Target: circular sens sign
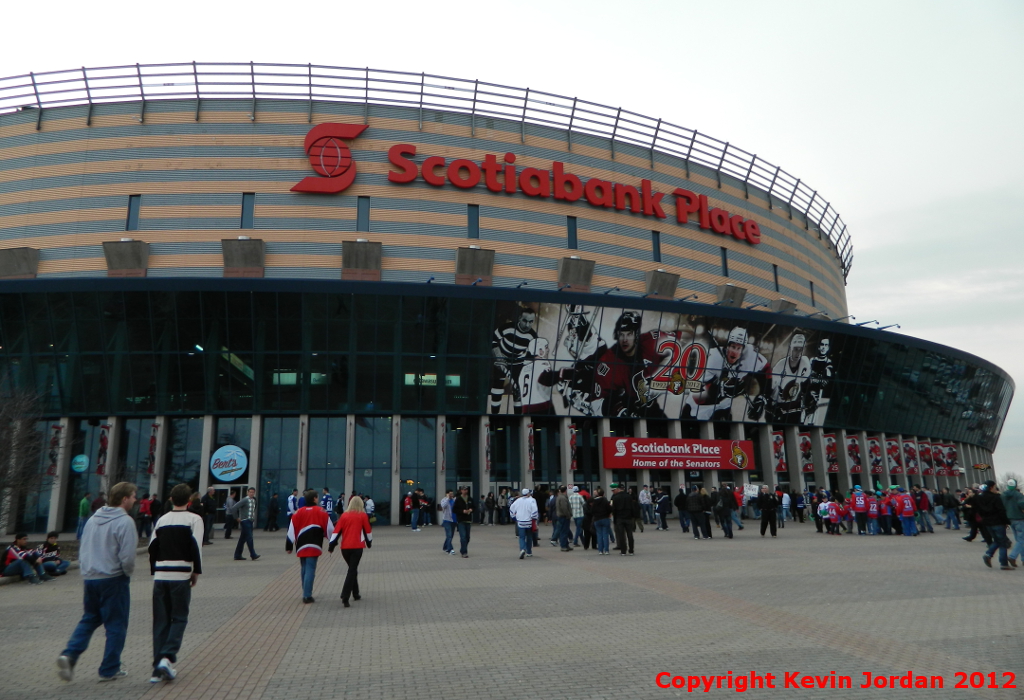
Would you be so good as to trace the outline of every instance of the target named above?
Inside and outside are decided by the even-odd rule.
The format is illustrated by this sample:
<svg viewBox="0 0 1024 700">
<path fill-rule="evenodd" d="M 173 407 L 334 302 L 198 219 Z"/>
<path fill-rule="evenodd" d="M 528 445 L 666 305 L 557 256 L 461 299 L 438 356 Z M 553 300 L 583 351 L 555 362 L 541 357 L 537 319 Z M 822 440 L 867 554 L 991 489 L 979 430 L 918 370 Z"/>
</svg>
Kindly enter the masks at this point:
<svg viewBox="0 0 1024 700">
<path fill-rule="evenodd" d="M 83 453 L 75 456 L 71 461 L 71 470 L 77 473 L 83 473 L 87 471 L 89 467 L 89 457 Z"/>
<path fill-rule="evenodd" d="M 248 459 L 242 448 L 232 445 L 226 445 L 216 450 L 211 458 L 210 469 L 213 476 L 220 481 L 227 482 L 236 480 L 245 473 L 248 465 Z"/>
</svg>

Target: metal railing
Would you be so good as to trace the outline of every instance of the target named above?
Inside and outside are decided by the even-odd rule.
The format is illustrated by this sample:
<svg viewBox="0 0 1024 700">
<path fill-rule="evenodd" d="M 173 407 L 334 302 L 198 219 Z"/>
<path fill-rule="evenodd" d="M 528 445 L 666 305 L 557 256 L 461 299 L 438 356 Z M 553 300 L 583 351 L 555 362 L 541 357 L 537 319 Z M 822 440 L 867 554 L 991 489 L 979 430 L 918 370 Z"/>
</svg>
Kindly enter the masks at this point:
<svg viewBox="0 0 1024 700">
<path fill-rule="evenodd" d="M 139 121 L 144 121 L 147 100 L 195 99 L 198 122 L 203 99 L 252 99 L 250 119 L 255 120 L 257 99 L 307 100 L 310 122 L 315 100 L 363 104 L 365 119 L 369 105 L 388 105 L 418 108 L 421 127 L 425 109 L 469 114 L 473 134 L 479 117 L 520 122 L 523 140 L 527 123 L 565 130 L 571 150 L 573 133 L 609 138 L 613 159 L 617 142 L 648 150 L 652 165 L 657 151 L 684 159 L 687 170 L 692 162 L 714 170 L 721 188 L 723 173 L 769 194 L 769 206 L 782 208 L 791 218 L 796 211 L 805 217 L 807 227 L 834 249 L 846 277 L 854 259 L 850 237 L 837 212 L 818 192 L 784 170 L 740 148 L 700 132 L 623 109 L 536 90 L 420 73 L 300 64 L 222 63 L 182 63 L 81 68 L 0 78 L 0 113 L 38 109 L 36 125 L 40 129 L 45 108 L 88 104 L 86 123 L 91 124 L 93 104 L 140 101 Z"/>
</svg>

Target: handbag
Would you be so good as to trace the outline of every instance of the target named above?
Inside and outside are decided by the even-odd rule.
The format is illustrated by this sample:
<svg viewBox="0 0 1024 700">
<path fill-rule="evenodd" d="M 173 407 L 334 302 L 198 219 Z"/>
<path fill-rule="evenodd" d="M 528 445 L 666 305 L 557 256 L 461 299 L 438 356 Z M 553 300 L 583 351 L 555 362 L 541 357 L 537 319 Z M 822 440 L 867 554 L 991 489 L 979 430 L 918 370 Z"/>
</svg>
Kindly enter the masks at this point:
<svg viewBox="0 0 1024 700">
<path fill-rule="evenodd" d="M 377 519 L 376 515 L 371 515 L 368 520 L 371 525 L 376 523 Z"/>
</svg>

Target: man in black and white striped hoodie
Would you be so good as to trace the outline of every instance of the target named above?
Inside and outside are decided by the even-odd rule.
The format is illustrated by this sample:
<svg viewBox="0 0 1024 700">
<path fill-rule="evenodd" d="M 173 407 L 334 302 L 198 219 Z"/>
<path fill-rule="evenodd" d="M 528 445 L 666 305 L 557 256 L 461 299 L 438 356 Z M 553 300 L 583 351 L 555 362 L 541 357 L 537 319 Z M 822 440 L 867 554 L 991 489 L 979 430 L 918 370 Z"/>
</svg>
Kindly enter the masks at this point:
<svg viewBox="0 0 1024 700">
<path fill-rule="evenodd" d="M 159 518 L 155 526 L 149 546 L 151 572 L 154 577 L 153 612 L 154 668 L 150 682 L 171 681 L 176 675 L 174 665 L 188 621 L 191 593 L 202 571 L 202 544 L 204 537 L 204 520 L 186 509 L 193 490 L 186 484 L 179 484 L 171 490 L 170 497 L 174 509 Z"/>
</svg>

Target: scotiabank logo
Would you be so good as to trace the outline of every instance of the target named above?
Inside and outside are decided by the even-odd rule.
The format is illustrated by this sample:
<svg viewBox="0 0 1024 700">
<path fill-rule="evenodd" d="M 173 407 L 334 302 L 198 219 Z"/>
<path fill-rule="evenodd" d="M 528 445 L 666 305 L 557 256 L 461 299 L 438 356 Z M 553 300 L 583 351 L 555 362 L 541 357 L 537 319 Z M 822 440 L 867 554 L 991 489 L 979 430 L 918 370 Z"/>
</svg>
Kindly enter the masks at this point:
<svg viewBox="0 0 1024 700">
<path fill-rule="evenodd" d="M 344 140 L 356 138 L 366 129 L 367 125 L 354 125 L 334 123 L 325 123 L 312 128 L 305 137 L 304 149 L 309 157 L 312 168 L 321 177 L 307 177 L 291 188 L 291 191 L 299 192 L 335 194 L 341 192 L 353 183 L 356 173 L 356 164 L 349 149 Z"/>
</svg>

